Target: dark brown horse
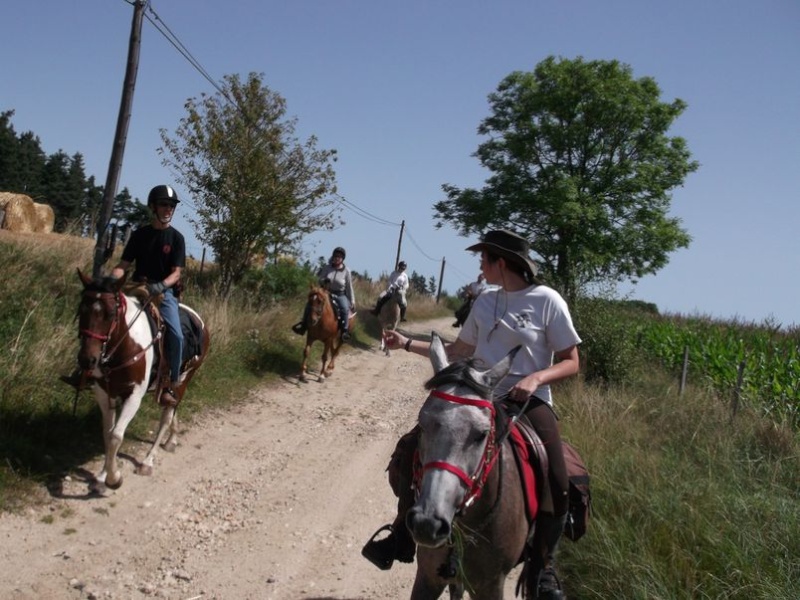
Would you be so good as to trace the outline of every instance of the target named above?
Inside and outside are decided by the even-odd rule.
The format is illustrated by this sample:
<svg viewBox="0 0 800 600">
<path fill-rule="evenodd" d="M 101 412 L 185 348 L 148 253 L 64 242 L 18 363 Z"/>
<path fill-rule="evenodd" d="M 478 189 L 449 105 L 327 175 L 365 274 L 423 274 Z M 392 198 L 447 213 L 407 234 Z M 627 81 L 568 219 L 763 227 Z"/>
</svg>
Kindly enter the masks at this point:
<svg viewBox="0 0 800 600">
<path fill-rule="evenodd" d="M 102 414 L 105 457 L 102 469 L 91 484 L 91 490 L 102 493 L 105 487 L 116 489 L 122 485 L 122 476 L 117 457 L 127 428 L 137 412 L 148 389 L 162 390 L 156 371 L 168 374 L 168 367 L 156 368 L 156 347 L 160 336 L 154 336 L 142 300 L 121 292 L 126 278 L 93 280 L 79 270 L 78 274 L 84 286 L 78 310 L 80 348 L 77 359 L 85 381 L 93 389 Z M 163 449 L 173 452 L 177 444 L 177 422 L 176 407 L 164 406 L 162 411 L 158 430 L 150 450 L 135 472 L 142 475 L 151 475 L 157 450 L 169 429 L 169 436 L 164 442 Z M 177 399 L 181 400 L 191 379 L 206 357 L 210 344 L 210 336 L 207 328 L 195 311 L 181 304 L 180 310 L 186 313 L 200 332 L 201 351 L 184 362 L 179 386 L 174 389 Z M 162 365 L 166 364 L 166 357 L 160 359 Z"/>
<path fill-rule="evenodd" d="M 411 596 L 412 600 L 435 600 L 449 585 L 452 598 L 461 598 L 466 589 L 474 600 L 502 600 L 506 576 L 521 560 L 530 528 L 521 480 L 512 450 L 503 433 L 507 426 L 491 397 L 493 388 L 507 373 L 517 348 L 488 371 L 478 370 L 469 360 L 449 364 L 441 339 L 434 332 L 431 347 L 431 359 L 435 374 L 426 386 L 431 392 L 419 413 L 420 436 L 418 452 L 419 462 L 414 482 L 419 496 L 407 515 L 406 522 L 418 546 L 416 577 Z"/>
<path fill-rule="evenodd" d="M 307 328 L 306 343 L 304 349 L 303 360 L 299 377 L 300 381 L 307 382 L 307 365 L 311 347 L 315 341 L 320 341 L 324 345 L 321 368 L 318 377 L 320 382 L 331 375 L 335 367 L 335 359 L 343 343 L 340 335 L 337 316 L 328 291 L 318 286 L 312 286 L 308 295 L 308 302 L 310 309 L 305 324 Z M 355 315 L 351 314 L 349 318 L 349 326 L 351 329 Z"/>
<path fill-rule="evenodd" d="M 379 320 L 383 330 L 395 330 L 399 322 L 401 314 L 400 305 L 402 295 L 399 290 L 395 290 L 391 293 L 391 297 L 383 305 L 379 314 Z M 385 336 L 381 336 L 380 350 L 384 352 L 386 356 L 390 356 L 390 351 L 385 341 Z"/>
</svg>

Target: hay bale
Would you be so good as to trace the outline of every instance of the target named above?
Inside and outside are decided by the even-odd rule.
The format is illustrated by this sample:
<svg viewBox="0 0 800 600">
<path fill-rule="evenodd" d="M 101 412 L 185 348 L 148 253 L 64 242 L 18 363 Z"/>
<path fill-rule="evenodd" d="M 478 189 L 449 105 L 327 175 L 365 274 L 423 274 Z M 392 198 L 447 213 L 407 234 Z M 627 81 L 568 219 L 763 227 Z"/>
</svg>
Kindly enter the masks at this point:
<svg viewBox="0 0 800 600">
<path fill-rule="evenodd" d="M 29 196 L 22 194 L 6 193 L 0 194 L 0 205 L 4 210 L 4 217 L 2 223 L 2 227 L 11 231 L 17 232 L 30 233 L 34 232 L 37 224 L 37 215 L 33 201 Z"/>
<path fill-rule="evenodd" d="M 49 205 L 33 202 L 36 215 L 36 226 L 34 231 L 38 233 L 51 233 L 53 230 L 55 218 L 53 209 Z"/>
</svg>

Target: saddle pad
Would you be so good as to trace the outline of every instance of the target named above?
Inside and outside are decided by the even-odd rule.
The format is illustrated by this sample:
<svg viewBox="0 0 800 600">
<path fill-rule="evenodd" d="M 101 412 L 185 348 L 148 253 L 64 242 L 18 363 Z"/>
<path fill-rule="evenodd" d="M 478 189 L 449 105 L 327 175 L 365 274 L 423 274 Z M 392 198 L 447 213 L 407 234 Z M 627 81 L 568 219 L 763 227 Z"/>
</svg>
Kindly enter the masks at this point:
<svg viewBox="0 0 800 600">
<path fill-rule="evenodd" d="M 515 425 L 510 431 L 509 439 L 515 456 L 523 487 L 526 503 L 527 512 L 529 520 L 533 521 L 537 517 L 539 505 L 536 490 L 536 477 L 532 462 L 531 450 L 523 435 Z"/>
<path fill-rule="evenodd" d="M 202 354 L 202 332 L 200 326 L 191 317 L 190 313 L 180 306 L 179 311 L 181 328 L 184 338 L 182 357 L 182 363 L 186 363 L 189 359 Z"/>
</svg>

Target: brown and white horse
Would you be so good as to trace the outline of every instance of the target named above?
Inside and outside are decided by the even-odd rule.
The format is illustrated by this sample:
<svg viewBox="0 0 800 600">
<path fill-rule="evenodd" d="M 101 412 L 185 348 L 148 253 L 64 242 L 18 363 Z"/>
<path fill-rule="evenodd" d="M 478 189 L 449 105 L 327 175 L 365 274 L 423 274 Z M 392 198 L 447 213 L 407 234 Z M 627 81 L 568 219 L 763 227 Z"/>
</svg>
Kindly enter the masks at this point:
<svg viewBox="0 0 800 600">
<path fill-rule="evenodd" d="M 103 466 L 90 486 L 92 491 L 102 493 L 106 487 L 114 489 L 121 487 L 123 478 L 118 461 L 118 454 L 127 428 L 141 406 L 142 399 L 153 384 L 160 390 L 156 375 L 156 348 L 160 335 L 153 333 L 142 301 L 121 291 L 126 278 L 114 279 L 109 278 L 94 280 L 77 270 L 83 286 L 78 312 L 80 348 L 78 354 L 78 362 L 85 381 L 93 390 L 102 415 L 105 456 Z M 151 476 L 157 451 L 168 431 L 168 436 L 163 444 L 164 450 L 173 452 L 177 446 L 178 424 L 175 407 L 163 406 L 155 440 L 144 460 L 135 468 L 138 474 Z M 179 387 L 174 391 L 179 401 L 183 398 L 187 385 L 204 360 L 209 350 L 210 336 L 207 328 L 195 311 L 181 304 L 180 309 L 186 312 L 201 332 L 201 351 L 184 363 Z M 166 364 L 166 357 L 161 357 L 162 364 Z"/>
</svg>

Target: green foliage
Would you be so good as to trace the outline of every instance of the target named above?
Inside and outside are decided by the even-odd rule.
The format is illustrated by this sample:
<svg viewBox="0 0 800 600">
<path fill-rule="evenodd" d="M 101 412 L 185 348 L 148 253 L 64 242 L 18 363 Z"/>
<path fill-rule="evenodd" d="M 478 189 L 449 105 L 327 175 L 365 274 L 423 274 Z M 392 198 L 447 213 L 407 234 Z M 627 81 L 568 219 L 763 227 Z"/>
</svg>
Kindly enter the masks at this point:
<svg viewBox="0 0 800 600">
<path fill-rule="evenodd" d="M 48 204 L 55 213 L 55 231 L 64 231 L 77 222 L 81 223 L 79 229 L 85 233 L 95 221 L 103 188 L 95 185 L 93 177 L 86 178 L 83 157 L 79 152 L 70 156 L 60 150 L 48 156 L 43 150 L 39 138 L 32 132 L 16 133 L 11 122 L 14 110 L 0 112 L 0 190 L 28 195 L 36 202 Z"/>
<path fill-rule="evenodd" d="M 482 165 L 492 173 L 482 190 L 443 185 L 447 199 L 434 204 L 434 217 L 469 236 L 493 228 L 510 228 L 528 237 L 541 260 L 542 274 L 573 304 L 580 290 L 592 282 L 622 281 L 654 273 L 667 264 L 669 252 L 689 245 L 690 238 L 677 219 L 668 216 L 671 190 L 682 185 L 687 175 L 699 167 L 691 158 L 684 139 L 666 135 L 673 122 L 686 108 L 684 101 L 660 102 L 660 90 L 652 78 L 633 79 L 631 68 L 616 61 L 557 60 L 552 56 L 539 63 L 533 72 L 515 72 L 506 77 L 489 97 L 491 113 L 481 124 L 478 132 L 488 138 L 475 152 Z"/>
<path fill-rule="evenodd" d="M 593 298 L 580 298 L 573 306 L 573 321 L 583 341 L 580 346 L 581 358 L 581 370 L 587 382 L 609 384 L 625 384 L 631 382 L 640 363 L 639 351 L 635 343 L 636 323 L 630 319 L 631 312 L 635 312 L 637 308 L 615 301 Z"/>
<path fill-rule="evenodd" d="M 309 285 L 316 280 L 315 273 L 311 268 L 310 262 L 300 266 L 288 261 L 280 261 L 273 264 L 269 264 L 262 268 L 252 268 L 246 271 L 238 286 L 237 295 L 242 294 L 251 302 L 253 306 L 266 307 L 278 302 L 300 298 L 305 296 L 309 289 Z"/>
<path fill-rule="evenodd" d="M 189 99 L 186 104 L 188 115 L 180 121 L 172 138 L 162 129 L 164 164 L 178 174 L 178 180 L 188 188 L 193 198 L 197 216 L 191 220 L 201 241 L 213 249 L 220 272 L 219 292 L 226 296 L 248 269 L 255 254 L 265 254 L 271 261 L 284 254 L 292 254 L 302 237 L 313 232 L 332 229 L 339 223 L 337 215 L 335 175 L 332 164 L 336 159 L 336 150 L 318 150 L 315 136 L 301 143 L 294 137 L 296 119 L 286 118 L 286 101 L 263 84 L 263 76 L 251 72 L 245 82 L 236 75 L 225 76 L 223 90 L 215 95 Z"/>
</svg>

